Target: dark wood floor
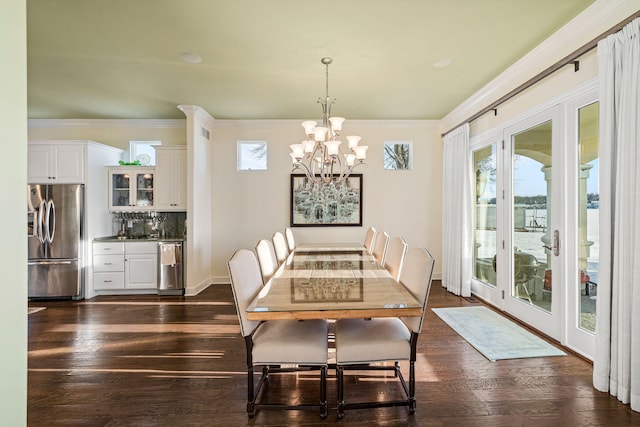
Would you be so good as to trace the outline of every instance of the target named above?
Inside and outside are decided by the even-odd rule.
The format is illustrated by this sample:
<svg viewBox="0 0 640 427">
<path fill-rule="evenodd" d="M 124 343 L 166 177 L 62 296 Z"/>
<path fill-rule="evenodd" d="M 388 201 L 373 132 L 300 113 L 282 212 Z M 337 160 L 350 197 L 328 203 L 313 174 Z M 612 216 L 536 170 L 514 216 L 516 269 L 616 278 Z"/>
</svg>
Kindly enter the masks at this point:
<svg viewBox="0 0 640 427">
<path fill-rule="evenodd" d="M 321 420 L 315 411 L 259 411 L 251 421 L 246 417 L 246 390 L 245 353 L 229 286 L 216 285 L 196 297 L 101 297 L 79 302 L 31 302 L 31 306 L 47 306 L 45 310 L 29 315 L 28 396 L 28 425 L 33 426 L 211 426 L 329 424 L 339 422 L 333 409 L 326 420 Z M 607 394 L 594 390 L 591 384 L 592 366 L 575 356 L 540 358 L 490 362 L 471 347 L 429 310 L 426 316 L 426 325 L 420 337 L 417 367 L 417 412 L 410 417 L 405 407 L 348 411 L 341 422 L 351 425 L 490 426 L 640 426 L 640 415 Z M 270 394 L 282 390 L 293 399 L 314 400 L 317 394 L 315 376 L 289 374 L 284 379 L 272 379 Z M 354 387 L 355 377 L 349 377 L 347 392 L 374 399 L 378 396 L 399 393 L 399 385 L 391 378 L 367 378 Z M 437 281 L 433 284 L 429 307 L 463 306 L 473 303 L 446 293 Z M 335 383 L 332 370 L 328 386 L 329 406 L 335 408 Z"/>
</svg>

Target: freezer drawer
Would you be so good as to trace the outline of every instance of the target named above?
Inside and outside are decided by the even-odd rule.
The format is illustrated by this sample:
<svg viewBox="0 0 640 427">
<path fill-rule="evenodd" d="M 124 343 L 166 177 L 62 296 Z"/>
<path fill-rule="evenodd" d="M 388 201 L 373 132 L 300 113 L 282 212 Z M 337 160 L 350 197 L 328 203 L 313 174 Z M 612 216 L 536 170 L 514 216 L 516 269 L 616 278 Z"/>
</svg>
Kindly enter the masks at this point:
<svg viewBox="0 0 640 427">
<path fill-rule="evenodd" d="M 75 260 L 55 260 L 33 261 L 28 261 L 28 298 L 63 298 L 82 299 L 82 272 L 80 260 Z"/>
</svg>

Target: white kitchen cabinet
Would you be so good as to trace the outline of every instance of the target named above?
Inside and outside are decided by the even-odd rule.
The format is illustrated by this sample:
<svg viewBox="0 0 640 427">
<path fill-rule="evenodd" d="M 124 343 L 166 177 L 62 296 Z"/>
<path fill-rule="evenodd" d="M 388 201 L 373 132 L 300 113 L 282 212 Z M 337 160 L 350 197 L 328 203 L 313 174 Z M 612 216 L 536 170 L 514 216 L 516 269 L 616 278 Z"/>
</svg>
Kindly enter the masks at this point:
<svg viewBox="0 0 640 427">
<path fill-rule="evenodd" d="M 155 191 L 154 186 L 155 168 L 151 167 L 137 167 L 114 167 L 108 168 L 109 182 L 109 210 L 112 212 L 132 212 L 151 211 L 156 210 L 155 203 Z"/>
<path fill-rule="evenodd" d="M 162 211 L 187 211 L 187 187 L 186 183 L 187 151 L 185 146 L 155 146 L 156 151 L 155 202 L 156 209 Z"/>
<path fill-rule="evenodd" d="M 93 277 L 94 289 L 97 293 L 110 294 L 157 293 L 157 242 L 142 241 L 134 242 L 107 242 L 93 242 Z"/>
<path fill-rule="evenodd" d="M 125 290 L 124 275 L 124 243 L 120 242 L 93 242 L 93 285 L 95 290 Z"/>
<path fill-rule="evenodd" d="M 32 184 L 71 183 L 84 183 L 84 173 L 85 145 L 81 143 L 66 143 L 45 142 L 41 143 L 28 143 L 28 183 Z"/>
<path fill-rule="evenodd" d="M 127 242 L 125 245 L 125 289 L 152 289 L 157 292 L 157 242 Z"/>
</svg>

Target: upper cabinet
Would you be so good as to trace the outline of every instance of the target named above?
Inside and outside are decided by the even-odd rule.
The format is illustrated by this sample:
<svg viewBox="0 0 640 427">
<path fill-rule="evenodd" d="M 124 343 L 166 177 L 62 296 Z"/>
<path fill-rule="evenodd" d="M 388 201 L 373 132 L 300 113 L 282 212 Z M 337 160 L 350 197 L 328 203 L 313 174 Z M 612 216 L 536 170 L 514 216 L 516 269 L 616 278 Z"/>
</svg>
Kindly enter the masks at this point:
<svg viewBox="0 0 640 427">
<path fill-rule="evenodd" d="M 154 186 L 155 170 L 153 167 L 140 167 L 136 166 L 130 167 L 112 167 L 108 168 L 109 182 L 109 210 L 112 212 L 133 212 L 150 211 L 157 210 L 154 203 L 155 197 L 155 190 Z"/>
<path fill-rule="evenodd" d="M 187 155 L 186 146 L 157 146 L 156 151 L 155 206 L 157 211 L 187 211 L 187 192 L 186 177 Z"/>
<path fill-rule="evenodd" d="M 84 183 L 84 153 L 85 145 L 78 143 L 29 143 L 28 148 L 28 182 L 32 184 L 71 183 Z"/>
</svg>

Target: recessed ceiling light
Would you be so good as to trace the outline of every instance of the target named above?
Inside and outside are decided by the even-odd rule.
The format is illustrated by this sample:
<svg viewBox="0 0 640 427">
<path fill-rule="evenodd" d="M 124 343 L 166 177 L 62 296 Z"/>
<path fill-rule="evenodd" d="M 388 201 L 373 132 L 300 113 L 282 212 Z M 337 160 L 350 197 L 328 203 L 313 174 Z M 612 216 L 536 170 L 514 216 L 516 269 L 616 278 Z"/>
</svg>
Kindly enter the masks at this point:
<svg viewBox="0 0 640 427">
<path fill-rule="evenodd" d="M 436 68 L 445 68 L 449 66 L 453 61 L 453 60 L 449 58 L 444 58 L 446 59 L 441 59 L 435 62 L 433 65 Z"/>
<path fill-rule="evenodd" d="M 188 52 L 181 52 L 179 56 L 184 61 L 188 63 L 191 63 L 196 64 L 201 63 L 202 59 L 200 56 L 194 53 Z"/>
</svg>

